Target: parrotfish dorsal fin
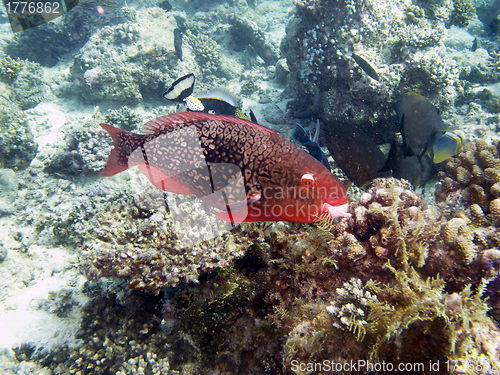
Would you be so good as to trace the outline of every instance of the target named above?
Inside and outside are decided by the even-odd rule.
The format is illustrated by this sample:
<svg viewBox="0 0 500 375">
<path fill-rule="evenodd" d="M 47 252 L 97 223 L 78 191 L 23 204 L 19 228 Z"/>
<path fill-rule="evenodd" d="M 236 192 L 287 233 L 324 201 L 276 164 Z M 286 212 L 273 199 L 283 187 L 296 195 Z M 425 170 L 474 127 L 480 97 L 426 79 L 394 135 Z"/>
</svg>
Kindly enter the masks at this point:
<svg viewBox="0 0 500 375">
<path fill-rule="evenodd" d="M 194 124 L 198 122 L 210 120 L 244 124 L 251 127 L 256 128 L 271 134 L 276 134 L 275 132 L 263 126 L 241 118 L 222 115 L 214 115 L 201 112 L 180 112 L 163 116 L 152 120 L 144 124 L 142 130 L 144 134 L 151 134 L 159 132 L 179 126 L 189 124 Z"/>
</svg>

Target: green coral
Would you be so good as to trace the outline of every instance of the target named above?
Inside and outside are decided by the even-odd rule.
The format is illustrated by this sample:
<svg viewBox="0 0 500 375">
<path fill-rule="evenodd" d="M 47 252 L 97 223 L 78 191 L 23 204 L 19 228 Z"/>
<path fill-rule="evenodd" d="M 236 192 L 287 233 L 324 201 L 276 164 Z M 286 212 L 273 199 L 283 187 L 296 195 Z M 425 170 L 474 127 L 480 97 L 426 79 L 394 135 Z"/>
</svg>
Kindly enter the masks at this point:
<svg viewBox="0 0 500 375">
<path fill-rule="evenodd" d="M 23 62 L 18 56 L 15 60 L 9 56 L 0 59 L 0 80 L 9 84 L 16 78 L 18 73 L 22 69 Z"/>
<path fill-rule="evenodd" d="M 206 35 L 202 34 L 194 35 L 190 30 L 186 30 L 186 39 L 187 43 L 191 45 L 195 53 L 196 59 L 198 63 L 204 70 L 205 74 L 215 74 L 218 69 L 219 69 L 220 65 L 219 45 L 212 39 Z"/>
<path fill-rule="evenodd" d="M 0 82 L 0 133 L 3 135 L 0 138 L 0 166 L 3 168 L 22 169 L 26 168 L 35 156 L 37 147 L 25 116 L 17 104 L 10 99 L 12 92 L 10 88 L 5 84 Z"/>
<path fill-rule="evenodd" d="M 476 13 L 475 9 L 470 0 L 453 0 L 454 8 L 451 14 L 450 19 L 450 23 L 457 26 L 461 27 L 465 27 L 469 25 L 470 20 L 474 17 Z"/>
<path fill-rule="evenodd" d="M 402 270 L 397 270 L 388 262 L 387 267 L 395 277 L 395 283 L 379 287 L 372 284 L 370 289 L 378 296 L 378 300 L 368 300 L 371 310 L 365 330 L 374 337 L 374 343 L 370 354 L 372 358 L 377 356 L 385 343 L 393 342 L 396 338 L 405 337 L 405 333 L 411 335 L 412 326 L 418 326 L 429 335 L 446 338 L 448 345 L 440 347 L 443 355 L 464 354 L 469 350 L 471 329 L 480 325 L 488 324 L 490 320 L 486 314 L 490 308 L 482 298 L 488 282 L 484 278 L 474 294 L 469 283 L 460 293 L 449 294 L 445 290 L 446 282 L 439 277 L 423 279 L 414 268 L 405 264 Z M 431 326 L 440 331 L 431 331 Z M 427 326 L 429 329 L 421 328 Z"/>
<path fill-rule="evenodd" d="M 117 110 L 108 110 L 108 113 L 104 116 L 105 122 L 111 124 L 116 127 L 129 131 L 137 130 L 138 126 L 142 123 L 142 118 L 138 115 L 133 112 L 128 106 L 124 106 Z"/>
</svg>

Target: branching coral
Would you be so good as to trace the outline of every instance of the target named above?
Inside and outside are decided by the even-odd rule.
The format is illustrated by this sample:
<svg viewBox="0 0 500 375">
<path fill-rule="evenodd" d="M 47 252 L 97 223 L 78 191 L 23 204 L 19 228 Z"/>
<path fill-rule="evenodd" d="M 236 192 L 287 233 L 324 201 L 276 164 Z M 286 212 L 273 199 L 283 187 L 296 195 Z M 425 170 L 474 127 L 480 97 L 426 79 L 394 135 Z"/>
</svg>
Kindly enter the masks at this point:
<svg viewBox="0 0 500 375">
<path fill-rule="evenodd" d="M 7 83 L 11 83 L 16 77 L 22 66 L 23 62 L 20 58 L 14 59 L 9 56 L 0 59 L 0 79 Z"/>
<path fill-rule="evenodd" d="M 450 23 L 457 26 L 462 27 L 467 27 L 471 19 L 475 16 L 476 12 L 474 6 L 470 0 L 453 0 L 454 9 L 450 17 Z"/>
<path fill-rule="evenodd" d="M 377 302 L 377 296 L 370 293 L 371 282 L 365 288 L 360 279 L 352 278 L 349 282 L 345 282 L 342 288 L 336 288 L 337 298 L 325 309 L 337 320 L 333 324 L 334 327 L 344 330 L 346 327 L 357 336 L 358 340 L 362 340 L 366 332 L 364 327 L 367 323 L 368 312 L 370 311 L 370 305 Z"/>
<path fill-rule="evenodd" d="M 219 69 L 220 65 L 220 59 L 219 50 L 220 48 L 214 40 L 203 34 L 195 35 L 189 30 L 186 33 L 186 39 L 187 43 L 191 45 L 196 55 L 196 59 L 199 64 L 203 69 L 206 74 L 214 74 Z"/>
</svg>

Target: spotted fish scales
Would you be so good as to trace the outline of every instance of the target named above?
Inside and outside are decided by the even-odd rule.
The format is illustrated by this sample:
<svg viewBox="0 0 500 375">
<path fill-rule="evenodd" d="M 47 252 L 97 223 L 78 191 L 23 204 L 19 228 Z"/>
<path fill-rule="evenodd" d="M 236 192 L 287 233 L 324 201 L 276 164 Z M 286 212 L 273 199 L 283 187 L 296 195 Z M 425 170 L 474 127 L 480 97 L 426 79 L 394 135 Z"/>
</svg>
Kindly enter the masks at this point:
<svg viewBox="0 0 500 375">
<path fill-rule="evenodd" d="M 143 129 L 147 134 L 140 135 L 124 131 L 105 124 L 100 124 L 113 138 L 115 145 L 102 176 L 110 176 L 137 165 L 154 185 L 166 191 L 183 194 L 193 194 L 214 207 L 229 212 L 217 214 L 223 219 L 233 221 L 279 221 L 312 222 L 316 216 L 326 213 L 334 217 L 345 211 L 347 200 L 344 187 L 322 164 L 308 154 L 269 129 L 248 121 L 233 117 L 191 112 L 185 112 L 160 117 L 145 124 Z"/>
</svg>

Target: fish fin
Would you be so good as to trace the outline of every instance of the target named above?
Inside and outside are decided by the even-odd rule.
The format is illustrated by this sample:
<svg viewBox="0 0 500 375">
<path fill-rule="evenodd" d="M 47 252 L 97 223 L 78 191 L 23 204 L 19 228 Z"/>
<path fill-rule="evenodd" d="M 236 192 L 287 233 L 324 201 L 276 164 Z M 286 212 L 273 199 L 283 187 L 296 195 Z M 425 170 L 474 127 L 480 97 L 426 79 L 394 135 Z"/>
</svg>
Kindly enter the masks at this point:
<svg viewBox="0 0 500 375">
<path fill-rule="evenodd" d="M 320 132 L 320 122 L 318 118 L 317 120 L 315 130 L 314 136 L 313 136 L 311 140 L 314 142 L 318 143 Z"/>
<path fill-rule="evenodd" d="M 250 121 L 251 121 L 251 117 L 250 119 L 244 112 L 237 108 L 235 110 L 235 115 L 236 117 Z"/>
<path fill-rule="evenodd" d="M 294 122 L 295 128 L 292 133 L 292 138 L 297 141 L 303 144 L 310 142 L 310 138 L 304 128 L 299 124 L 295 122 L 295 124 Z"/>
<path fill-rule="evenodd" d="M 162 190 L 178 194 L 183 194 L 190 195 L 194 193 L 190 192 L 187 188 L 171 177 L 166 176 L 165 174 L 154 167 L 150 165 L 145 164 L 141 164 L 139 167 L 140 172 L 144 174 L 150 181 L 154 186 Z"/>
<path fill-rule="evenodd" d="M 233 215 L 229 213 L 221 212 L 216 212 L 215 214 L 218 218 L 227 222 L 232 222 L 232 223 L 236 222 L 237 223 L 244 222 L 248 221 L 244 218 Z"/>
<path fill-rule="evenodd" d="M 107 124 L 100 124 L 101 127 L 108 132 L 112 139 L 115 147 L 111 150 L 106 167 L 101 171 L 101 177 L 107 177 L 112 176 L 128 169 L 128 162 L 124 165 L 120 165 L 118 158 L 119 154 L 117 146 L 119 140 L 118 135 L 122 133 L 127 133 L 125 130 L 117 128 Z"/>
<path fill-rule="evenodd" d="M 391 144 L 391 145 L 388 156 L 384 165 L 379 171 L 380 172 L 385 172 L 392 171 L 396 172 L 399 170 L 398 157 L 398 147 L 397 143 L 395 139 L 392 139 Z"/>
<path fill-rule="evenodd" d="M 323 163 L 324 159 L 324 155 L 322 150 L 317 142 L 310 141 L 305 143 L 304 142 L 304 147 L 308 150 L 309 154 L 322 163 Z"/>
<path fill-rule="evenodd" d="M 195 77 L 193 73 L 190 73 L 178 79 L 163 93 L 163 97 L 166 99 L 177 102 L 182 103 L 184 99 L 188 97 L 192 94 L 194 87 L 195 81 Z"/>
<path fill-rule="evenodd" d="M 224 88 L 216 88 L 200 94 L 198 96 L 199 99 L 216 99 L 221 100 L 229 104 L 234 107 L 238 106 L 237 105 L 237 97 L 232 93 L 228 90 Z"/>
<path fill-rule="evenodd" d="M 214 115 L 201 112 L 180 112 L 177 113 L 166 115 L 152 120 L 143 125 L 143 133 L 150 134 L 159 132 L 179 126 L 184 125 L 197 123 L 203 121 L 221 121 L 240 124 L 244 125 L 264 131 L 270 134 L 276 134 L 275 132 L 263 126 L 241 118 L 223 115 Z"/>
<path fill-rule="evenodd" d="M 255 123 L 259 123 L 258 122 L 254 113 L 252 109 L 250 109 L 249 113 L 251 121 Z"/>
</svg>

